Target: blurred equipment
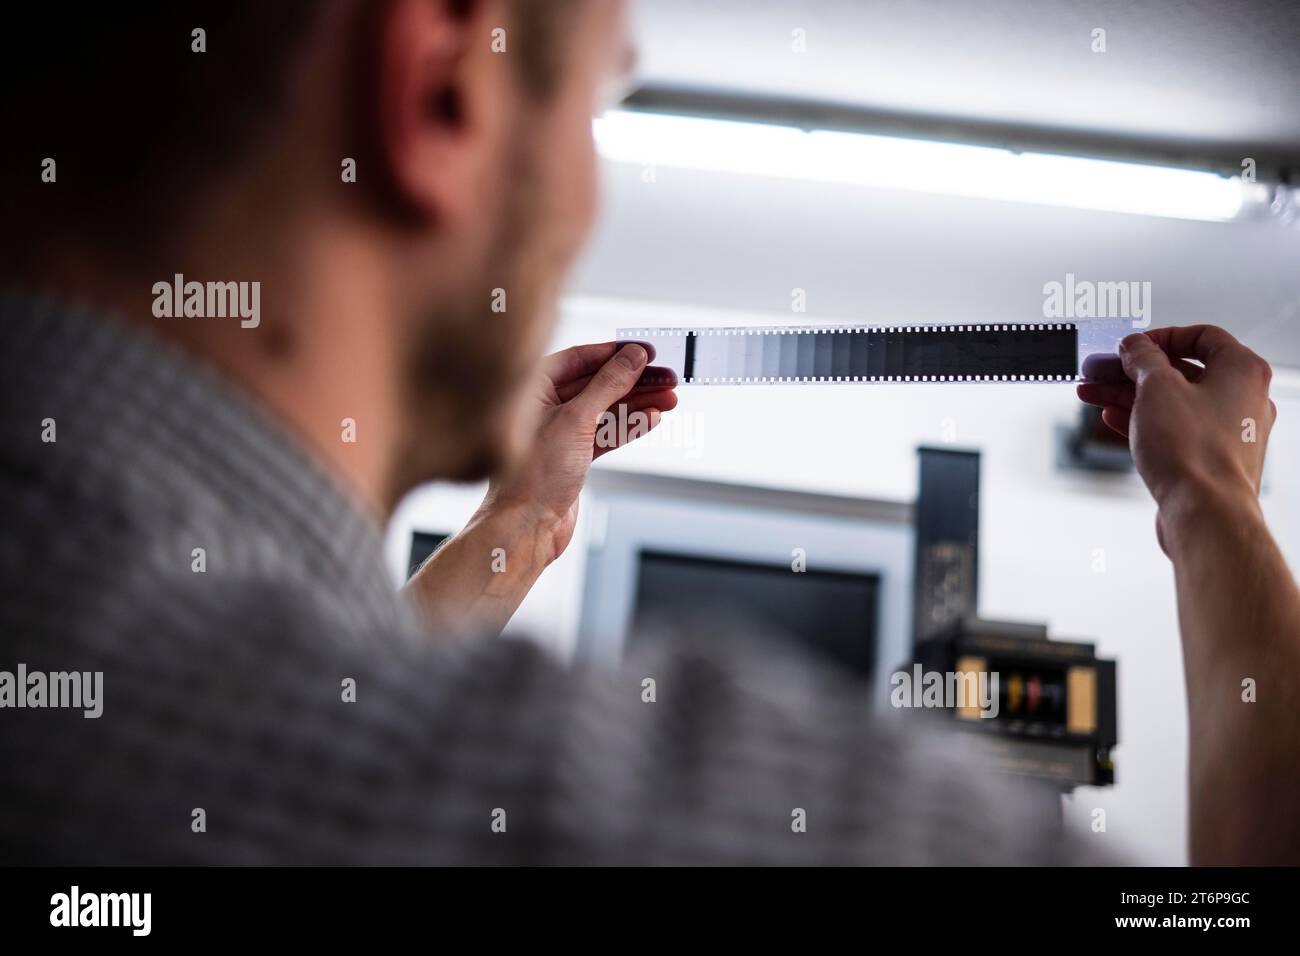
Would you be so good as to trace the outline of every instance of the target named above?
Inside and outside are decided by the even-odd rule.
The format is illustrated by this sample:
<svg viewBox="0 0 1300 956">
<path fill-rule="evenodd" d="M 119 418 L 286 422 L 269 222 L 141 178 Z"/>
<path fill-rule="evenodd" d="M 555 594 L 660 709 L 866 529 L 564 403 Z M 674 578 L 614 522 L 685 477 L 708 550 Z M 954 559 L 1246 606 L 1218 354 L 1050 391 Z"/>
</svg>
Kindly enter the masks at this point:
<svg viewBox="0 0 1300 956">
<path fill-rule="evenodd" d="M 792 574 L 791 566 L 642 550 L 639 556 L 635 611 L 631 632 L 633 642 L 664 633 L 700 633 L 702 627 L 721 615 L 733 621 L 744 620 L 755 634 L 788 640 L 851 671 L 857 678 L 870 679 L 876 661 L 879 575 L 815 568 Z"/>
<path fill-rule="evenodd" d="M 919 451 L 920 465 L 918 497 L 915 515 L 914 645 L 918 646 L 926 639 L 942 632 L 953 622 L 975 614 L 978 575 L 979 493 L 979 453 L 922 447 Z"/>
<path fill-rule="evenodd" d="M 870 499 L 594 468 L 589 476 L 587 514 L 590 521 L 577 652 L 614 667 L 631 647 L 682 636 L 697 644 L 788 641 L 865 682 L 874 706 L 888 707 L 888 683 L 893 666 L 911 654 L 913 531 L 911 502 Z"/>
<path fill-rule="evenodd" d="M 918 646 L 916 660 L 926 672 L 998 674 L 996 717 L 984 718 L 977 707 L 954 707 L 952 712 L 963 728 L 985 735 L 991 761 L 1001 770 L 1054 782 L 1066 790 L 1078 785 L 1110 785 L 1115 781 L 1110 752 L 1117 742 L 1116 662 L 1097 659 L 1094 644 L 1049 640 L 1046 627 L 966 618 Z"/>
<path fill-rule="evenodd" d="M 1134 465 L 1127 439 L 1106 425 L 1102 419 L 1102 410 L 1094 406 L 1085 405 L 1081 408 L 1078 423 L 1073 427 L 1061 426 L 1058 435 L 1058 466 L 1065 468 L 1112 473 L 1127 473 L 1133 471 Z"/>
<path fill-rule="evenodd" d="M 1094 644 L 1050 640 L 1044 625 L 979 620 L 976 611 L 978 556 L 979 453 L 921 448 L 919 493 L 916 508 L 916 594 L 914 663 L 919 674 L 974 674 L 997 675 L 996 706 L 983 711 L 971 701 L 947 702 L 950 715 L 965 729 L 982 736 L 992 763 L 1002 770 L 1046 781 L 1067 790 L 1079 785 L 1109 785 L 1115 781 L 1110 752 L 1117 742 L 1116 662 L 1097 658 Z"/>
</svg>

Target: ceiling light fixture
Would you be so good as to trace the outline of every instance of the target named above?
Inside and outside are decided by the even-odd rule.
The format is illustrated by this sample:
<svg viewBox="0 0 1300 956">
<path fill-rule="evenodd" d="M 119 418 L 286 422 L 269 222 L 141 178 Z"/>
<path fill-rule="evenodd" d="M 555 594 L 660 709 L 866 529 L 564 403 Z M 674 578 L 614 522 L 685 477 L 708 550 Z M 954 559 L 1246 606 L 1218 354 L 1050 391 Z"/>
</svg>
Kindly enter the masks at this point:
<svg viewBox="0 0 1300 956">
<path fill-rule="evenodd" d="M 804 130 L 793 126 L 616 109 L 595 120 L 594 133 L 602 157 L 617 162 L 970 197 L 1191 220 L 1226 221 L 1241 217 L 1249 186 L 1240 179 L 1200 170 L 887 136 L 827 130 Z"/>
</svg>

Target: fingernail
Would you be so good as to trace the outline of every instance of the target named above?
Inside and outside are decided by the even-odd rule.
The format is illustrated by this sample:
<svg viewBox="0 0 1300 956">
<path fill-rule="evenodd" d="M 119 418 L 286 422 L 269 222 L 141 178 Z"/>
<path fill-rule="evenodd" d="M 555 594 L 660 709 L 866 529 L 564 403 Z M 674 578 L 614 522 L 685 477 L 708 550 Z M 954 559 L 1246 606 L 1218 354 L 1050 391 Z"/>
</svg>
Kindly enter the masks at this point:
<svg viewBox="0 0 1300 956">
<path fill-rule="evenodd" d="M 647 354 L 644 348 L 635 344 L 628 344 L 617 353 L 616 360 L 628 369 L 635 370 L 644 365 L 647 359 Z"/>
</svg>

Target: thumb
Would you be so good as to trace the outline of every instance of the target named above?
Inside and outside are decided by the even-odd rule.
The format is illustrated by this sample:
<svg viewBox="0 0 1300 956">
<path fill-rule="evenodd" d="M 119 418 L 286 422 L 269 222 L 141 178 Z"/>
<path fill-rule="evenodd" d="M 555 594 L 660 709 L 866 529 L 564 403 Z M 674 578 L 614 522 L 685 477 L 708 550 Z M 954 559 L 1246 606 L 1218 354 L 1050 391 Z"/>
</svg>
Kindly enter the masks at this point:
<svg viewBox="0 0 1300 956">
<path fill-rule="evenodd" d="M 597 371 L 588 384 L 571 402 L 584 416 L 594 420 L 610 406 L 625 396 L 636 384 L 648 360 L 648 354 L 643 346 L 633 343 L 623 347 Z"/>
<path fill-rule="evenodd" d="M 1143 333 L 1136 333 L 1127 337 L 1120 343 L 1119 354 L 1125 375 L 1135 383 L 1139 384 L 1148 377 L 1163 370 L 1172 372 L 1173 368 L 1167 355 L 1150 337 Z"/>
</svg>

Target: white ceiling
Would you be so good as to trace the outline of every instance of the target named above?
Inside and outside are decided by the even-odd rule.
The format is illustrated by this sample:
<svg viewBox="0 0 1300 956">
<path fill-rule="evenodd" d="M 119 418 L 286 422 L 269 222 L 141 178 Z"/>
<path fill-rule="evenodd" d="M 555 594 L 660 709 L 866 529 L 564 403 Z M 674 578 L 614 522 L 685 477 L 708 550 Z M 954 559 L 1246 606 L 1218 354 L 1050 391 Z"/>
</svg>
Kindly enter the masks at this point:
<svg viewBox="0 0 1300 956">
<path fill-rule="evenodd" d="M 1217 323 L 1227 326 L 1276 364 L 1300 369 L 1300 227 L 1275 221 L 1204 223 L 661 168 L 651 184 L 631 165 L 607 164 L 607 203 L 600 230 L 574 285 L 578 294 L 790 317 L 791 289 L 807 289 L 809 321 L 1033 321 L 1042 314 L 1043 284 L 1072 274 L 1095 281 L 1151 281 L 1155 324 Z M 1300 0 L 977 0 L 642 0 L 637 13 L 644 81 L 674 87 L 832 101 L 866 107 L 1041 124 L 1106 133 L 1224 144 L 1270 143 L 1300 155 Z M 1088 51 L 1092 26 L 1108 29 L 1108 54 Z M 790 30 L 808 30 L 808 54 L 790 54 Z"/>
<path fill-rule="evenodd" d="M 1300 156 L 1300 0 L 791 0 L 641 0 L 636 11 L 642 51 L 641 79 L 651 85 L 817 100 L 870 109 L 1227 146 Z M 806 53 L 791 52 L 792 30 L 806 30 Z M 1106 53 L 1092 53 L 1092 30 L 1106 30 Z"/>
</svg>

